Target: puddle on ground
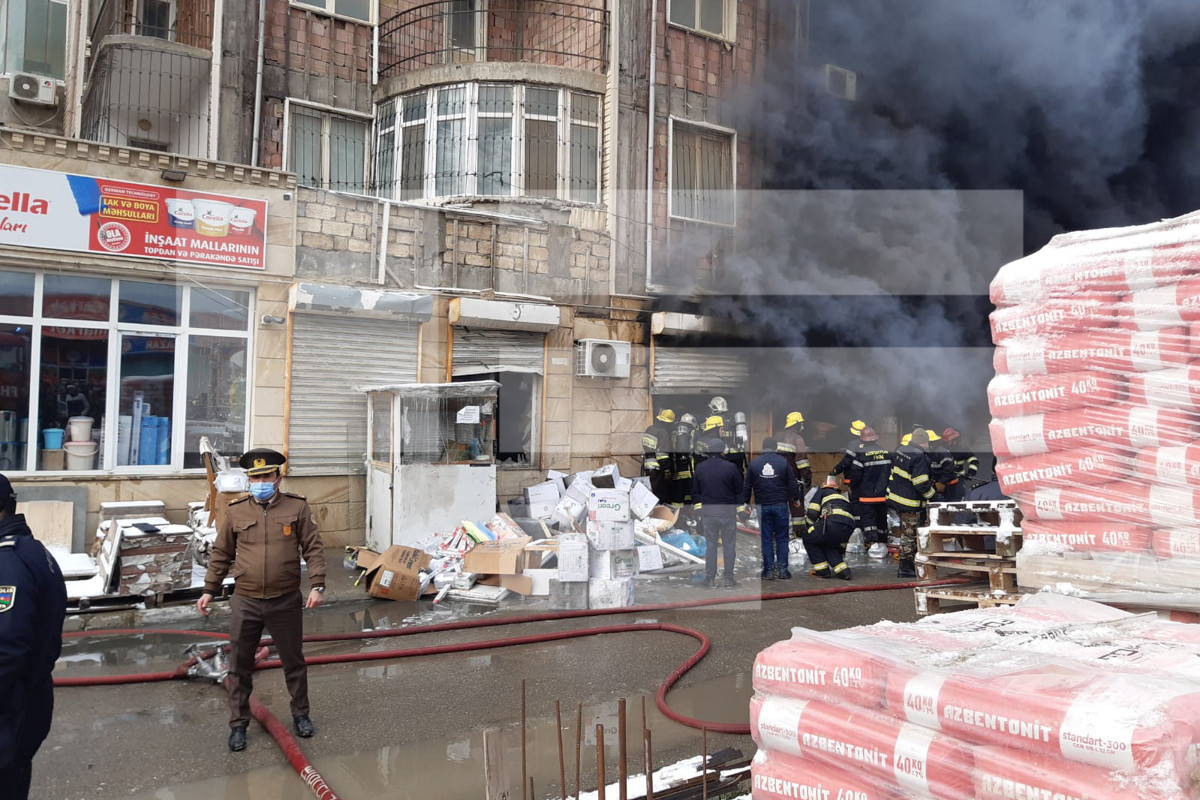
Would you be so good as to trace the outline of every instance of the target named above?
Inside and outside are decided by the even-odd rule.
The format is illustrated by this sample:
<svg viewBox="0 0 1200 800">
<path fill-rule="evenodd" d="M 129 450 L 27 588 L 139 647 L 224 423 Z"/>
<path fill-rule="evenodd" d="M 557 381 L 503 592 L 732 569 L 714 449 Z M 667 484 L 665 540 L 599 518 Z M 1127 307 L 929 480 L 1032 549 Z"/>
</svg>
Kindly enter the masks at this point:
<svg viewBox="0 0 1200 800">
<path fill-rule="evenodd" d="M 387 797 L 437 798 L 441 800 L 479 800 L 484 797 L 483 730 L 464 733 L 463 738 L 386 747 L 315 759 L 314 765 L 341 800 L 363 800 Z M 214 778 L 132 795 L 130 800 L 309 800 L 312 791 L 285 765 L 280 766 L 235 776 Z M 606 783 L 617 780 L 618 740 L 618 702 L 614 700 L 595 705 L 584 704 L 583 737 L 577 735 L 575 722 L 576 708 L 563 708 L 562 744 L 568 796 L 576 792 L 576 743 L 579 739 L 584 791 L 595 788 L 597 724 L 604 727 Z M 747 723 L 752 681 L 748 673 L 739 673 L 672 691 L 668 697 L 674 712 L 718 722 Z M 627 698 L 627 758 L 629 775 L 643 774 L 642 701 L 655 753 L 686 746 L 700 750 L 700 732 L 674 723 L 660 714 L 652 693 Z M 555 717 L 530 717 L 527 726 L 527 776 L 533 778 L 536 800 L 560 797 L 559 748 Z M 520 723 L 515 721 L 503 728 L 504 763 L 514 794 L 521 781 Z M 655 770 L 666 765 L 656 759 Z"/>
</svg>

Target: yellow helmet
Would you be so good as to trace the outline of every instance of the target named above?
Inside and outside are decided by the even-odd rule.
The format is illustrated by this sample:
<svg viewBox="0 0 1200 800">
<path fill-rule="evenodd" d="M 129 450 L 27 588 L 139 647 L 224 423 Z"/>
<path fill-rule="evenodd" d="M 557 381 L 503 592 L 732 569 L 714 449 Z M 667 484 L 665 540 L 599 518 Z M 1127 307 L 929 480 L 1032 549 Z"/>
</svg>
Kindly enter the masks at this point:
<svg viewBox="0 0 1200 800">
<path fill-rule="evenodd" d="M 866 427 L 866 423 L 862 420 L 856 420 L 851 423 L 850 428 L 852 435 L 859 436 Z"/>
<path fill-rule="evenodd" d="M 707 418 L 705 422 L 704 429 L 706 431 L 721 427 L 724 423 L 723 417 L 715 415 Z"/>
<path fill-rule="evenodd" d="M 901 440 L 901 445 L 909 445 L 911 442 L 912 434 L 905 434 Z"/>
<path fill-rule="evenodd" d="M 673 423 L 676 418 L 674 411 L 670 409 L 664 409 L 659 412 L 656 418 L 659 421 L 666 423 Z"/>
<path fill-rule="evenodd" d="M 942 438 L 931 429 L 926 429 L 929 439 L 930 443 L 938 441 Z"/>
<path fill-rule="evenodd" d="M 793 425 L 803 423 L 804 419 L 802 413 L 797 411 L 789 413 L 786 418 L 785 427 L 792 427 Z"/>
</svg>

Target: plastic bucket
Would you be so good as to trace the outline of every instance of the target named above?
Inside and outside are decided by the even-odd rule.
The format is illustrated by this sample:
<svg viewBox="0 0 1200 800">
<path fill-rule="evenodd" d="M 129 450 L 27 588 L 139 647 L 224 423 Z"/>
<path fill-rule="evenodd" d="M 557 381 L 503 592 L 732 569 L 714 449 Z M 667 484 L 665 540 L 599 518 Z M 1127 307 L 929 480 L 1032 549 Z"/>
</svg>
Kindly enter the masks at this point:
<svg viewBox="0 0 1200 800">
<path fill-rule="evenodd" d="M 68 425 L 70 435 L 68 441 L 75 442 L 83 442 L 90 441 L 93 422 L 93 418 L 85 416 L 78 416 L 69 418 Z"/>
<path fill-rule="evenodd" d="M 83 442 L 69 442 L 65 443 L 67 470 L 88 470 L 93 468 L 95 456 L 98 451 L 98 445 L 90 440 Z"/>
<path fill-rule="evenodd" d="M 62 449 L 64 430 L 59 428 L 53 428 L 49 429 L 43 429 L 42 433 L 44 442 L 44 449 L 52 450 L 57 449 Z"/>
</svg>

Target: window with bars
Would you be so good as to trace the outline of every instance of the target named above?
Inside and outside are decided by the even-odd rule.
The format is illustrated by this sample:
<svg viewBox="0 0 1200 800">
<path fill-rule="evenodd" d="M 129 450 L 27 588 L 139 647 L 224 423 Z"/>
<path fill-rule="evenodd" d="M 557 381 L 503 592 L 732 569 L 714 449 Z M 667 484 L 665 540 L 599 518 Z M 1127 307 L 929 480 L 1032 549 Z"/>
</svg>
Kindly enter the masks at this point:
<svg viewBox="0 0 1200 800">
<path fill-rule="evenodd" d="M 671 129 L 672 139 L 670 181 L 670 214 L 675 217 L 727 225 L 734 224 L 736 210 L 734 172 L 735 150 L 735 135 L 721 130 L 683 124 L 672 119 Z"/>
<path fill-rule="evenodd" d="M 384 103 L 379 107 L 375 181 L 377 194 L 392 199 L 428 199 L 461 196 L 541 197 L 595 203 L 600 199 L 601 104 L 599 95 L 559 88 L 516 84 L 461 84 L 419 91 Z"/>
<path fill-rule="evenodd" d="M 65 73 L 67 0 L 0 0 L 0 73 L 26 72 L 63 80 Z"/>
<path fill-rule="evenodd" d="M 735 40 L 736 0 L 670 0 L 668 19 L 671 25 L 730 40 Z"/>
<path fill-rule="evenodd" d="M 369 123 L 365 120 L 291 103 L 289 111 L 288 154 L 288 169 L 296 173 L 298 182 L 302 185 L 363 194 L 366 188 L 367 165 L 366 160 Z"/>
<path fill-rule="evenodd" d="M 292 4 L 308 8 L 314 8 L 335 15 L 365 22 L 374 22 L 374 8 L 376 4 L 373 0 L 291 0 Z"/>
</svg>

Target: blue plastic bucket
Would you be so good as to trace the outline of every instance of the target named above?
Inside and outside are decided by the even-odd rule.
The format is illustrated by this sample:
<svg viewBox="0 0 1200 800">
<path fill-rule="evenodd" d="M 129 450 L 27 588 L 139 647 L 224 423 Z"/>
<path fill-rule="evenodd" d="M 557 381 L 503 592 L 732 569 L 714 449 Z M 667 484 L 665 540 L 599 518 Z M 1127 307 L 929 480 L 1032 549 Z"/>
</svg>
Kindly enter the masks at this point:
<svg viewBox="0 0 1200 800">
<path fill-rule="evenodd" d="M 44 449 L 53 450 L 62 449 L 65 429 L 57 428 L 43 429 Z"/>
</svg>

